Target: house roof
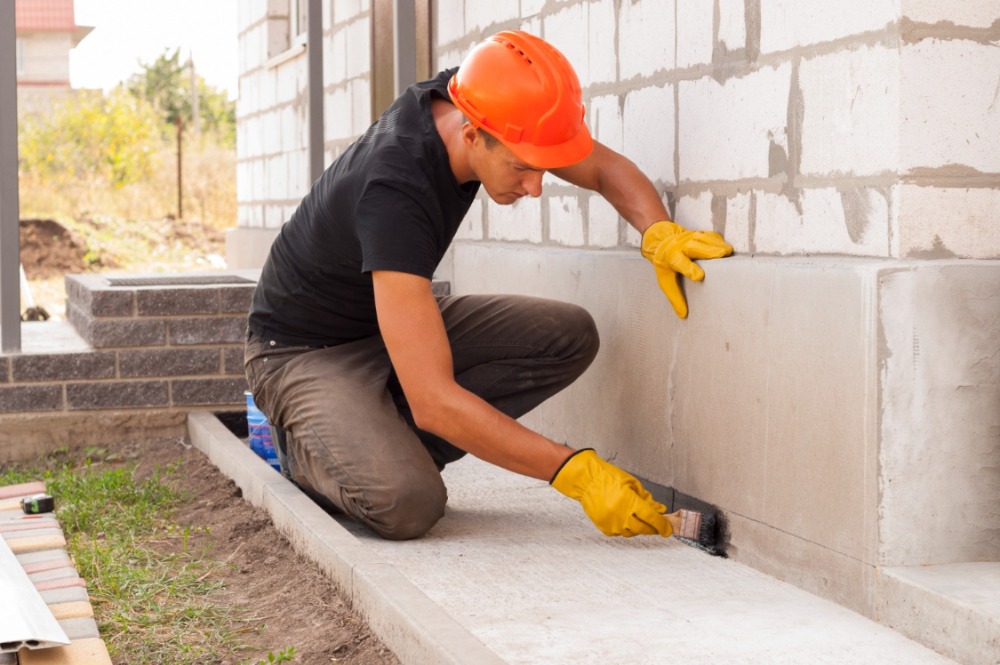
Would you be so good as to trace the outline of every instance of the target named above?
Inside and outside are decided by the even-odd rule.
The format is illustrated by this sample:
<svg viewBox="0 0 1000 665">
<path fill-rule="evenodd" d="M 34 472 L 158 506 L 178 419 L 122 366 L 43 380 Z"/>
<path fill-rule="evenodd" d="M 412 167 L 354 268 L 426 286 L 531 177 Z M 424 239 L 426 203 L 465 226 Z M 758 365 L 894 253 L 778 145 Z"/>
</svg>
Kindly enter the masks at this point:
<svg viewBox="0 0 1000 665">
<path fill-rule="evenodd" d="M 74 13 L 74 0 L 15 0 L 15 19 L 16 31 L 56 31 L 75 32 L 77 28 Z"/>
</svg>

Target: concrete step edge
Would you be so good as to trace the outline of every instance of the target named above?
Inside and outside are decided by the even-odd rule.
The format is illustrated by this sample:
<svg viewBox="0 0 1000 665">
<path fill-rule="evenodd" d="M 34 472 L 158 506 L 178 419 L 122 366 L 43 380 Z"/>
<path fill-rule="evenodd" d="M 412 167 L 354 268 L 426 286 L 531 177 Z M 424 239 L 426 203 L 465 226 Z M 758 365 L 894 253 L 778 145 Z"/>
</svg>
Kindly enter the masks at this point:
<svg viewBox="0 0 1000 665">
<path fill-rule="evenodd" d="M 405 663 L 454 664 L 473 662 L 489 665 L 501 665 L 504 661 L 412 583 L 328 515 L 297 488 L 254 454 L 211 413 L 194 411 L 188 415 L 188 431 L 192 444 L 207 455 L 212 462 L 241 488 L 245 499 L 268 512 L 275 524 L 299 552 L 315 562 L 342 589 L 382 641 Z"/>
<path fill-rule="evenodd" d="M 909 568 L 879 568 L 877 587 L 878 618 L 879 622 L 926 646 L 967 665 L 1000 665 L 1000 611 L 970 601 L 960 592 L 962 588 L 995 588 L 994 597 L 1000 598 L 1000 563 L 985 562 L 977 564 L 959 564 L 951 566 L 925 566 Z M 948 584 L 936 584 L 930 576 L 935 569 L 946 570 L 955 591 L 949 591 Z M 982 574 L 987 569 L 992 573 L 989 577 Z"/>
</svg>

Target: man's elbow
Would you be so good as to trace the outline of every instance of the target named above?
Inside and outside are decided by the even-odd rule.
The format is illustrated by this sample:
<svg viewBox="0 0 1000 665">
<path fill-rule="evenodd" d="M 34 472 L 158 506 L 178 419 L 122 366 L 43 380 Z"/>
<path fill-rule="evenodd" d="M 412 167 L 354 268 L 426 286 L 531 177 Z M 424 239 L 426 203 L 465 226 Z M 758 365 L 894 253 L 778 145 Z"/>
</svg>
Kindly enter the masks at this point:
<svg viewBox="0 0 1000 665">
<path fill-rule="evenodd" d="M 443 409 L 435 405 L 427 405 L 411 409 L 415 426 L 422 430 L 441 437 L 446 419 L 442 414 Z"/>
<path fill-rule="evenodd" d="M 412 417 L 417 428 L 445 439 L 456 423 L 456 411 L 449 407 L 448 401 L 438 397 L 419 400 L 411 400 L 410 405 Z"/>
</svg>

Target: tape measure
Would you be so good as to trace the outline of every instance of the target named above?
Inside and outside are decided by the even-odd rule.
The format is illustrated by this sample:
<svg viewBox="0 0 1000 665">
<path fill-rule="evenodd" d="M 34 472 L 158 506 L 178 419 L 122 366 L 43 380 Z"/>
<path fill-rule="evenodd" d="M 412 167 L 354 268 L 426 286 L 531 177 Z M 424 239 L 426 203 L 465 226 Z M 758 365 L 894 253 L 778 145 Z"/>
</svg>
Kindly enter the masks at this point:
<svg viewBox="0 0 1000 665">
<path fill-rule="evenodd" d="M 54 511 L 54 499 L 51 495 L 43 494 L 38 494 L 33 496 L 27 497 L 21 499 L 21 506 L 24 513 L 29 515 L 47 513 Z"/>
</svg>

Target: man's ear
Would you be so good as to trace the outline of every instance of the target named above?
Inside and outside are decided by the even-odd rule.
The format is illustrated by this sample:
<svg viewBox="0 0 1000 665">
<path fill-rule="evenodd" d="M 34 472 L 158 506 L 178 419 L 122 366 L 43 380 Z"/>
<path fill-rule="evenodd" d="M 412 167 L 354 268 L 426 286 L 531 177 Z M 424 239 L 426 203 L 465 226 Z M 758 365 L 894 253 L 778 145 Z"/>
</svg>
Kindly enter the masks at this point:
<svg viewBox="0 0 1000 665">
<path fill-rule="evenodd" d="M 477 128 L 469 121 L 465 121 L 461 128 L 461 133 L 463 142 L 466 146 L 471 148 L 480 137 Z"/>
</svg>

